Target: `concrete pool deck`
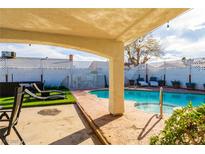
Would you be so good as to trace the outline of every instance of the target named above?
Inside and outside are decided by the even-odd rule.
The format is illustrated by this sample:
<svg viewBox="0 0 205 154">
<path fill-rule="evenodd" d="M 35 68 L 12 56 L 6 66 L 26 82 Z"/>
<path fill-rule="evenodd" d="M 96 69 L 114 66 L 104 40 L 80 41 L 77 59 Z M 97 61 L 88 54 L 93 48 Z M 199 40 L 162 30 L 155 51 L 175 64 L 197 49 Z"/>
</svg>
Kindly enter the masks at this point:
<svg viewBox="0 0 205 154">
<path fill-rule="evenodd" d="M 169 117 L 165 116 L 163 119 L 159 119 L 156 114 L 148 113 L 143 112 L 145 111 L 137 110 L 134 105 L 134 102 L 128 101 L 130 103 L 125 103 L 125 113 L 121 116 L 113 116 L 109 114 L 108 109 L 108 99 L 99 98 L 94 95 L 89 94 L 88 91 L 73 91 L 74 96 L 77 98 L 78 104 L 82 109 L 83 111 L 88 117 L 94 126 L 99 130 L 100 134 L 108 144 L 120 145 L 129 144 L 149 144 L 149 138 L 153 135 L 159 133 L 164 127 L 164 121 Z"/>
<path fill-rule="evenodd" d="M 90 145 L 101 144 L 101 143 L 89 125 L 80 111 L 76 104 L 70 104 L 66 105 L 50 106 L 41 107 L 23 108 L 21 112 L 19 121 L 17 127 L 17 129 L 27 145 L 48 145 L 46 144 L 55 145 L 76 145 L 81 144 Z M 12 129 L 11 135 L 6 140 L 11 144 L 19 144 L 19 141 Z M 0 123 L 0 127 L 5 124 Z M 0 145 L 3 144 L 0 139 Z"/>
</svg>

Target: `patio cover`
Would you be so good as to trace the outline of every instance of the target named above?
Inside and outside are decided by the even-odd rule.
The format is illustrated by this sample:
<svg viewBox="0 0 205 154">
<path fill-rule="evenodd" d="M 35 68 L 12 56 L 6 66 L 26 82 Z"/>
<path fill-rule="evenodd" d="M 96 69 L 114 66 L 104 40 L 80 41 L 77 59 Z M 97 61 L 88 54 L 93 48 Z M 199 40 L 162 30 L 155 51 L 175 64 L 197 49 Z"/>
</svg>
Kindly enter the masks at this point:
<svg viewBox="0 0 205 154">
<path fill-rule="evenodd" d="M 124 46 L 136 38 L 142 36 L 179 15 L 188 9 L 170 9 L 160 8 L 156 9 L 150 8 L 140 9 L 0 9 L 0 42 L 28 43 L 32 43 L 54 45 L 69 48 L 73 48 L 97 54 L 109 58 L 109 85 L 110 95 L 109 112 L 115 115 L 124 113 L 124 99 L 123 95 L 124 89 Z"/>
</svg>

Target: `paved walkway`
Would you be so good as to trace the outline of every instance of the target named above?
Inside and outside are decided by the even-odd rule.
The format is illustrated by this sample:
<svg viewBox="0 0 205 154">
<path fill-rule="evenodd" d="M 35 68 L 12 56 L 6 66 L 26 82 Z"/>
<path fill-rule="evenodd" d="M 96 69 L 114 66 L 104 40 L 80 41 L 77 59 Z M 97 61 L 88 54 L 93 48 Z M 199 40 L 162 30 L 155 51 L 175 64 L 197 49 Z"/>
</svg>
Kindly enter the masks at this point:
<svg viewBox="0 0 205 154">
<path fill-rule="evenodd" d="M 158 118 L 156 114 L 146 113 L 140 110 L 137 110 L 134 106 L 134 102 L 129 101 L 131 102 L 126 101 L 125 106 L 126 104 L 126 110 L 123 116 L 113 116 L 109 114 L 108 109 L 108 99 L 104 99 L 98 98 L 94 95 L 87 93 L 87 91 L 75 91 L 73 93 L 77 99 L 80 105 L 93 121 L 96 126 L 97 126 L 101 133 L 106 139 L 110 144 L 149 144 L 149 138 L 154 134 L 159 133 L 163 128 L 165 119 L 167 118 L 166 116 L 164 120 Z"/>
<path fill-rule="evenodd" d="M 94 133 L 85 120 L 82 114 L 79 110 L 77 106 L 72 104 L 67 105 L 53 106 L 45 107 L 23 108 L 21 113 L 19 122 L 17 126 L 19 132 L 27 144 L 56 144 L 63 145 L 89 144 L 93 145 L 94 144 L 100 144 L 99 140 Z M 8 140 L 10 144 L 18 144 L 18 140 L 13 131 L 10 137 L 9 135 Z M 1 140 L 0 144 L 2 144 Z"/>
</svg>

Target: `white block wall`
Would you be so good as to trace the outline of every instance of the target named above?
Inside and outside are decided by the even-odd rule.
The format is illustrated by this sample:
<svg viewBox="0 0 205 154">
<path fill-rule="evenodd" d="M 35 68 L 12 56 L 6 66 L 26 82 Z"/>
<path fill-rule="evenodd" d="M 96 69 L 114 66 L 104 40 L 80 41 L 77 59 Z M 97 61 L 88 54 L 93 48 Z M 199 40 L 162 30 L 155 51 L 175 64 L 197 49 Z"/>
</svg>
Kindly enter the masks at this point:
<svg viewBox="0 0 205 154">
<path fill-rule="evenodd" d="M 43 74 L 43 79 L 46 86 L 58 86 L 62 85 L 67 87 L 71 89 L 80 89 L 103 88 L 105 85 L 105 81 L 104 76 L 106 76 L 107 82 L 109 85 L 109 73 L 108 62 L 77 61 L 71 62 L 66 59 L 48 59 L 42 62 L 41 59 L 33 58 L 35 59 L 21 58 L 16 59 L 7 59 L 6 64 L 4 60 L 0 59 L 0 82 L 5 82 L 5 75 L 8 74 L 8 81 L 12 82 L 12 74 L 13 76 L 13 81 L 41 81 L 41 74 Z M 156 63 L 151 63 L 147 64 L 148 80 L 152 76 L 157 77 L 159 80 L 164 78 L 164 72 L 166 75 L 166 84 L 172 86 L 171 81 L 176 80 L 180 81 L 182 87 L 186 87 L 186 83 L 189 79 L 190 67 L 184 64 L 182 61 L 178 60 L 179 61 L 172 61 Z M 125 84 L 127 84 L 129 80 L 136 80 L 139 76 L 146 79 L 146 65 L 145 64 L 129 69 L 125 69 Z M 194 65 L 191 70 L 192 78 L 192 82 L 196 82 L 196 89 L 204 89 L 203 85 L 205 82 L 205 69 L 197 67 Z M 4 65 L 7 64 L 7 67 Z"/>
</svg>

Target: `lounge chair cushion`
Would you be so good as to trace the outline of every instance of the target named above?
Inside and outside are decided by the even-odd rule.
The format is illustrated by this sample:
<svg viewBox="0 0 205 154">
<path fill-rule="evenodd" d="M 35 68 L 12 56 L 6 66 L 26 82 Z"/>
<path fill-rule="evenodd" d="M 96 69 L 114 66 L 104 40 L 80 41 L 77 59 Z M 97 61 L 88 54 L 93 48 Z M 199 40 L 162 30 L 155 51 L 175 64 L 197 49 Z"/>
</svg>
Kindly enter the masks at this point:
<svg viewBox="0 0 205 154">
<path fill-rule="evenodd" d="M 138 81 L 141 87 L 142 86 L 148 86 L 148 83 L 144 81 Z"/>
<path fill-rule="evenodd" d="M 149 84 L 150 82 L 150 86 L 158 86 L 158 82 L 154 81 L 150 81 Z"/>
<path fill-rule="evenodd" d="M 193 83 L 186 83 L 186 86 L 195 86 L 197 84 Z"/>
</svg>

